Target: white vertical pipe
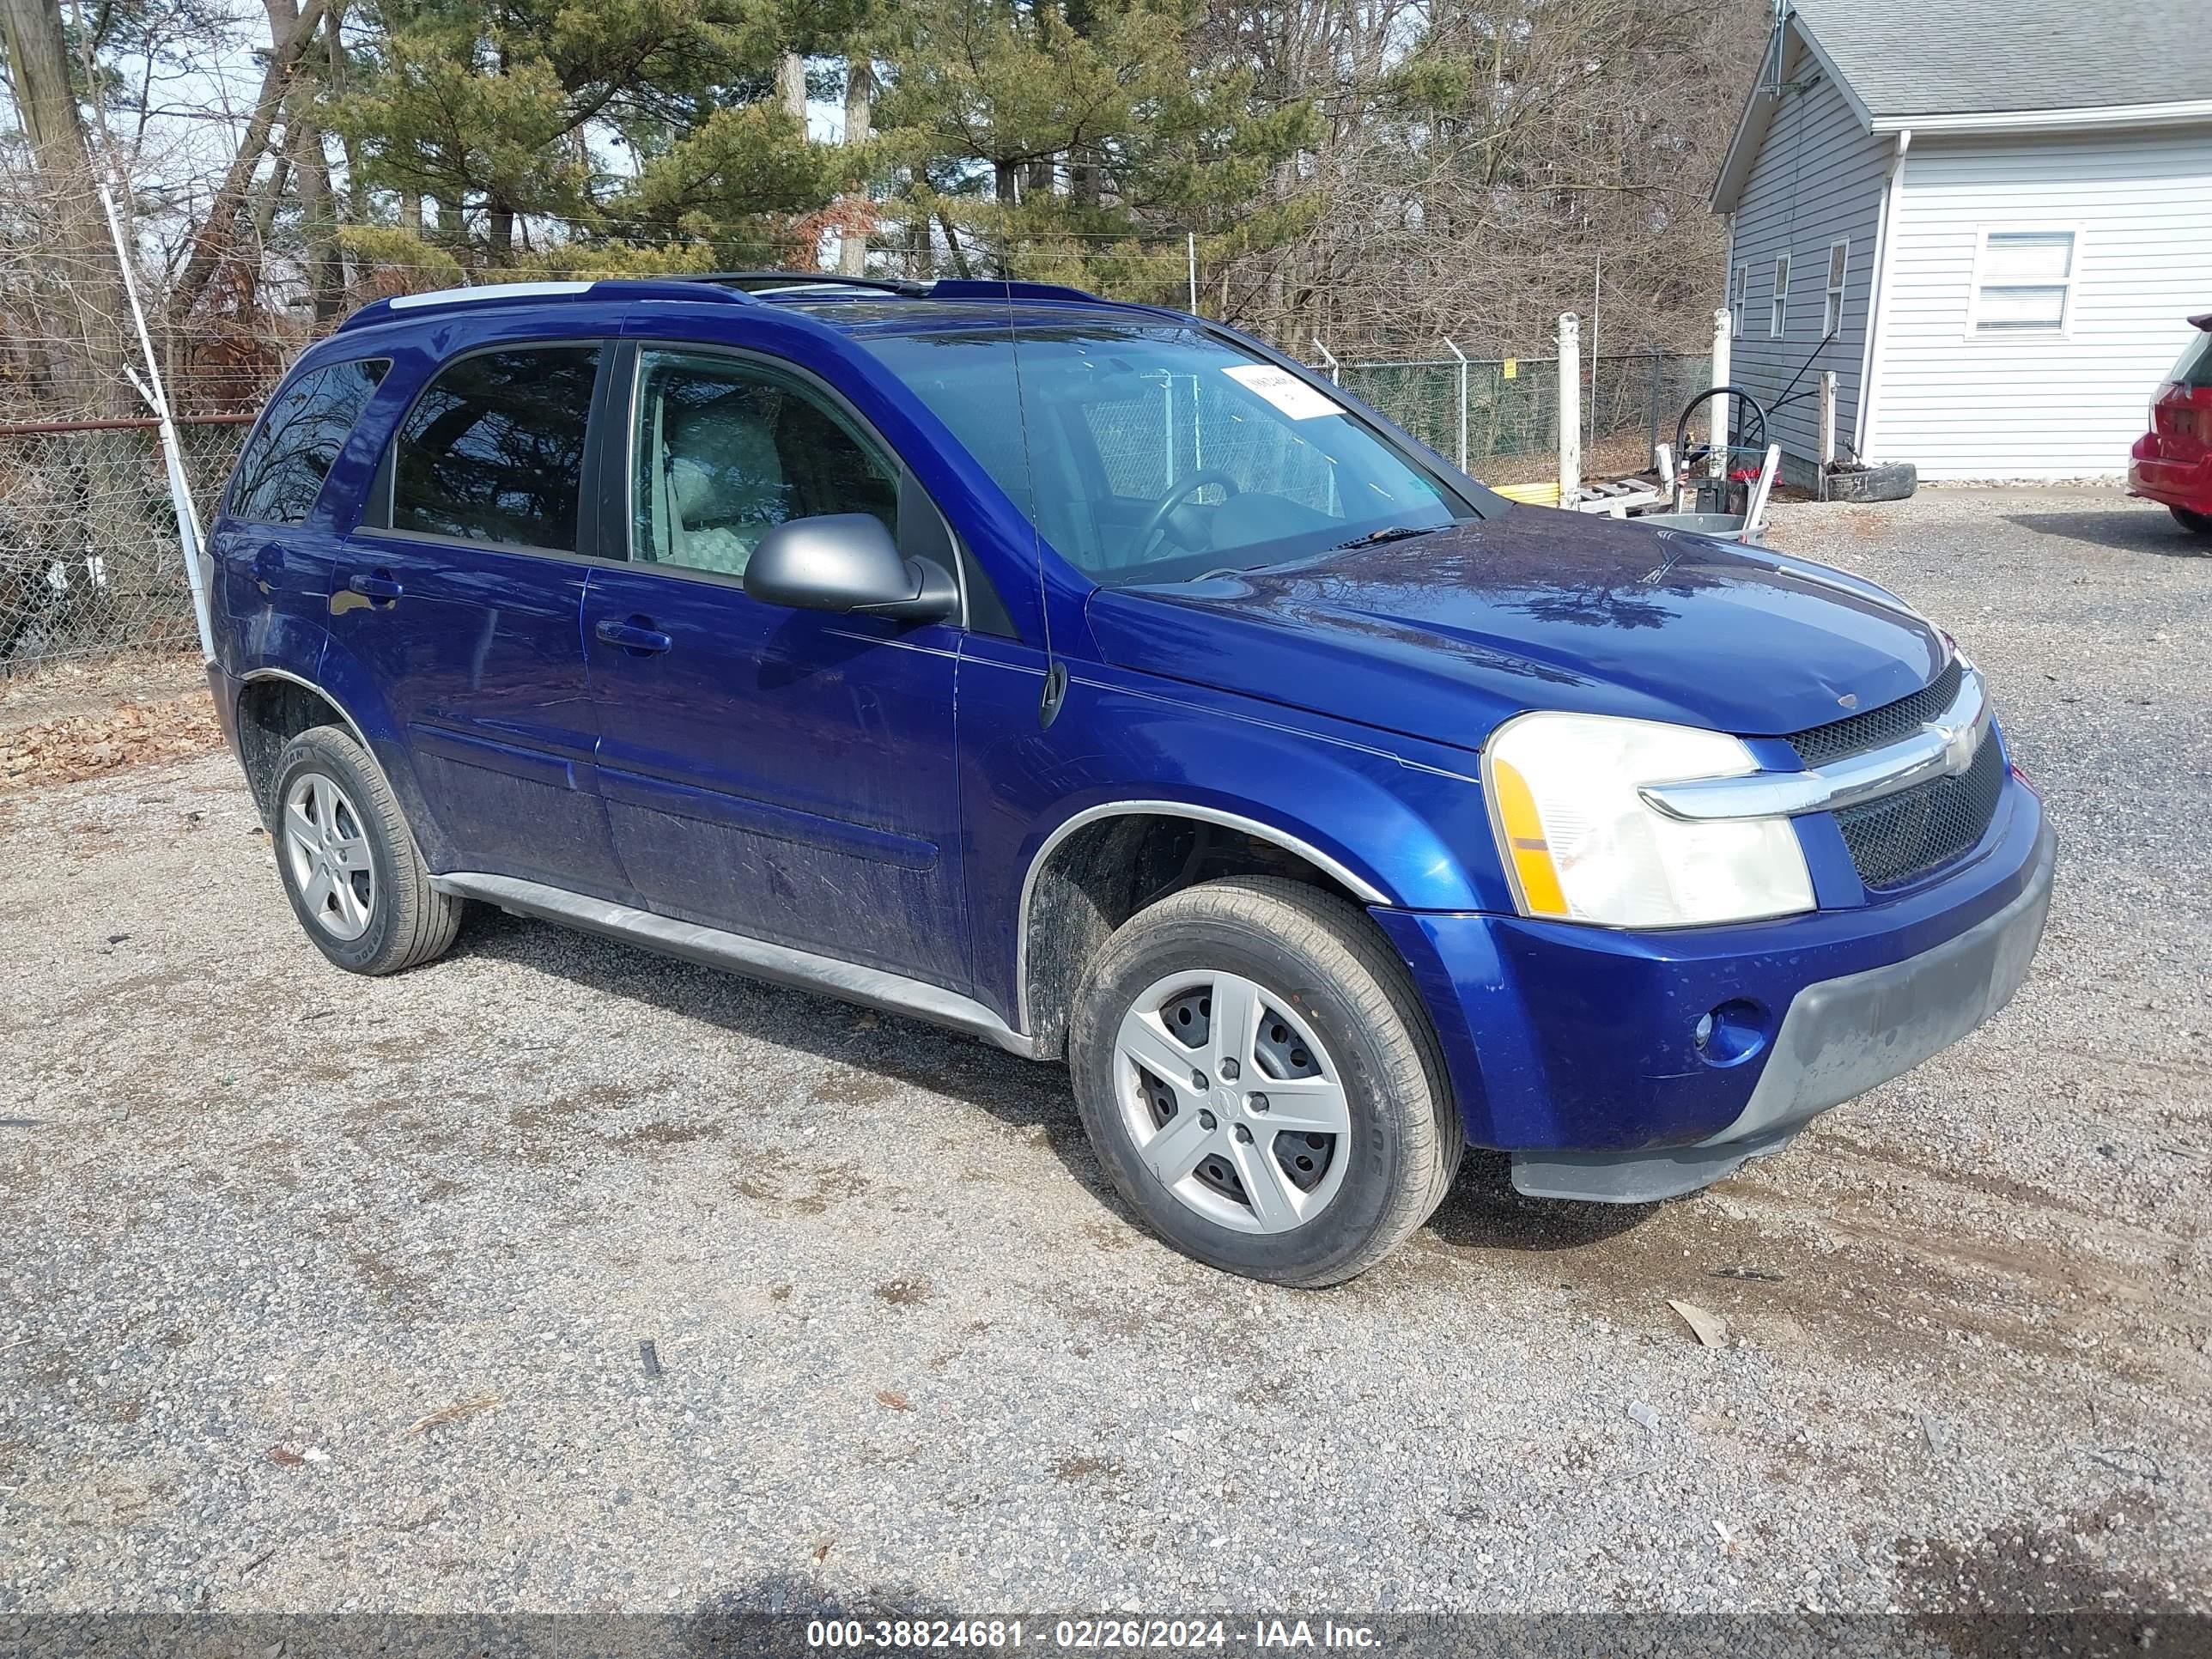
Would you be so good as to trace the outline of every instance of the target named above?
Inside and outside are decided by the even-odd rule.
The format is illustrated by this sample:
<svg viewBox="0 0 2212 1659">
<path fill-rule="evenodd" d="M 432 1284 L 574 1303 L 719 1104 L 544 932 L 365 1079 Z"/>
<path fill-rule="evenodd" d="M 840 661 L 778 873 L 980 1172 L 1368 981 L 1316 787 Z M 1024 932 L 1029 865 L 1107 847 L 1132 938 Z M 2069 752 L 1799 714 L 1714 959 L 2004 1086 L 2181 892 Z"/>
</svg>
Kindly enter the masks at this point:
<svg viewBox="0 0 2212 1659">
<path fill-rule="evenodd" d="M 1836 459 L 1838 387 L 1838 376 L 1836 371 L 1827 370 L 1821 373 L 1819 387 L 1819 422 L 1817 495 L 1825 501 L 1831 469 Z"/>
<path fill-rule="evenodd" d="M 1579 497 L 1581 472 L 1580 351 L 1578 318 L 1566 312 L 1559 318 L 1558 344 L 1559 466 L 1560 507 L 1572 509 Z"/>
<path fill-rule="evenodd" d="M 137 387 L 155 416 L 195 617 L 204 665 L 214 661 L 208 596 L 201 557 L 201 529 L 184 467 L 179 443 L 139 297 L 131 261 L 127 250 L 113 197 L 105 179 L 96 183 L 144 362 L 147 380 Z"/>
<path fill-rule="evenodd" d="M 1468 469 L 1468 359 L 1453 340 L 1446 337 L 1443 341 L 1457 362 L 1457 460 L 1459 468 L 1464 474 Z"/>
<path fill-rule="evenodd" d="M 1730 428 L 1729 398 L 1723 395 L 1711 399 L 1709 404 L 1711 453 L 1707 475 L 1715 480 L 1724 478 L 1728 471 L 1728 435 Z M 1729 385 L 1730 374 L 1731 313 L 1725 307 L 1713 312 L 1712 386 Z"/>
<path fill-rule="evenodd" d="M 1197 314 L 1199 307 L 1198 294 L 1198 269 L 1194 233 L 1187 232 L 1188 276 L 1188 309 L 1193 315 Z"/>
</svg>

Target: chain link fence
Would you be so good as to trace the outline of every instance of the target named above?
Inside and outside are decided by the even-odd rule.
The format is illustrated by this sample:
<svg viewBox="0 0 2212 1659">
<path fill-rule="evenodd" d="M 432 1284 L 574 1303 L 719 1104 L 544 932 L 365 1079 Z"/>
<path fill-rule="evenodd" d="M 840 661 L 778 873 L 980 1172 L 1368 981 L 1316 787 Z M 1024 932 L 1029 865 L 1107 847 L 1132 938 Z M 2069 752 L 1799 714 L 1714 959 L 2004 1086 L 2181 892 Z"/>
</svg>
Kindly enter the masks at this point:
<svg viewBox="0 0 2212 1659">
<path fill-rule="evenodd" d="M 155 422 L 141 420 L 0 423 L 0 674 L 23 666 L 137 651 L 189 649 L 198 642 L 178 527 Z M 206 511 L 223 485 L 251 416 L 220 416 L 180 419 L 179 432 L 194 497 Z"/>
<path fill-rule="evenodd" d="M 1555 474 L 1559 441 L 1559 364 L 1555 358 L 1344 363 L 1336 371 L 1340 385 L 1428 445 L 1487 483 L 1510 482 Z M 1658 442 L 1671 442 L 1675 419 L 1686 402 L 1709 383 L 1711 358 L 1702 354 L 1665 353 L 1656 349 L 1598 357 L 1586 366 L 1583 404 L 1586 474 L 1640 470 L 1653 464 Z"/>
</svg>

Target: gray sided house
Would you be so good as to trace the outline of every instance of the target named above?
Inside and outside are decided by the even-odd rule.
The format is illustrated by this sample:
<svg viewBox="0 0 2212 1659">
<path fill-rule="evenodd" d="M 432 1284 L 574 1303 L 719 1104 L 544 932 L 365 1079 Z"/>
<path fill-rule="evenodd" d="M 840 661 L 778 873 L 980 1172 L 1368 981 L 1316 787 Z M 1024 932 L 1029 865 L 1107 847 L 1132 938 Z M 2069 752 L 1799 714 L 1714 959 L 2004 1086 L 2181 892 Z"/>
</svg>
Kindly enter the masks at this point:
<svg viewBox="0 0 2212 1659">
<path fill-rule="evenodd" d="M 1822 369 L 1838 374 L 1838 455 L 1916 463 L 1923 478 L 2047 479 L 2123 475 L 2154 389 L 2194 333 L 2185 319 L 2212 307 L 2212 0 L 1799 0 L 1788 7 L 1740 118 L 1711 199 L 1729 226 L 1730 379 L 1765 401 L 1798 391 L 1773 422 L 1791 481 L 1810 482 L 1818 453 L 1816 386 Z"/>
</svg>

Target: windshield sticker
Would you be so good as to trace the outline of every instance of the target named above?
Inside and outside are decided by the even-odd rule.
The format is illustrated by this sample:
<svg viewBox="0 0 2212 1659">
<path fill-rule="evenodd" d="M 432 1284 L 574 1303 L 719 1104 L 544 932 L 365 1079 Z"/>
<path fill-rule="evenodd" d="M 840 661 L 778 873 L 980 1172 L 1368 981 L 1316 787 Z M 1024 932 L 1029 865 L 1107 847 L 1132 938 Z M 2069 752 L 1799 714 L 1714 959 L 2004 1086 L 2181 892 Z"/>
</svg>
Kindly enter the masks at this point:
<svg viewBox="0 0 2212 1659">
<path fill-rule="evenodd" d="M 1294 421 L 1342 413 L 1342 406 L 1285 369 L 1268 365 L 1255 364 L 1227 367 L 1222 372 L 1274 406 Z"/>
</svg>

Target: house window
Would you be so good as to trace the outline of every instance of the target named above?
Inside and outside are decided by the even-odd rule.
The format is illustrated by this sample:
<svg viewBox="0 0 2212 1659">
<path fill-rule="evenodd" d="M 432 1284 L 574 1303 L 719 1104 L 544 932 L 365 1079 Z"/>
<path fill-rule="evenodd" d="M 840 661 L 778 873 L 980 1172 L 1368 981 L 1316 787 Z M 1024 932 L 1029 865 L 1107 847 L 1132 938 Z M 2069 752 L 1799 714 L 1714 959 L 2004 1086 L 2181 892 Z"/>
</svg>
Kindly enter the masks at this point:
<svg viewBox="0 0 2212 1659">
<path fill-rule="evenodd" d="M 1832 339 L 1839 331 L 1843 321 L 1845 281 L 1848 266 L 1850 242 L 1845 238 L 1830 244 L 1823 319 L 1823 339 Z"/>
<path fill-rule="evenodd" d="M 1731 275 L 1729 300 L 1731 316 L 1731 337 L 1738 338 L 1742 337 L 1750 276 L 1749 263 L 1741 263 L 1735 265 Z"/>
<path fill-rule="evenodd" d="M 1790 257 L 1786 252 L 1777 257 L 1774 266 L 1770 313 L 1770 336 L 1774 338 L 1782 338 L 1785 333 Z"/>
<path fill-rule="evenodd" d="M 2033 228 L 1984 231 L 1978 252 L 1969 333 L 1979 337 L 2027 334 L 2063 335 L 2069 325 L 2071 294 L 2077 266 L 2077 233 L 2073 229 Z"/>
</svg>

